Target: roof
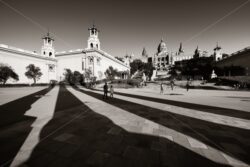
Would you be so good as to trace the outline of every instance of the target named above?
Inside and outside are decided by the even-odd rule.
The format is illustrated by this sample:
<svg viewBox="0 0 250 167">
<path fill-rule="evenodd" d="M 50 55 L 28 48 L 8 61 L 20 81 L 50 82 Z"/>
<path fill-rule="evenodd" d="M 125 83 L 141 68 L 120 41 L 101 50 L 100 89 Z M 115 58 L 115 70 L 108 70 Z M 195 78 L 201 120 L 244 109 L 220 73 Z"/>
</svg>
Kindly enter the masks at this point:
<svg viewBox="0 0 250 167">
<path fill-rule="evenodd" d="M 69 56 L 77 54 L 85 53 L 96 52 L 106 57 L 107 58 L 108 58 L 124 66 L 129 68 L 125 63 L 117 59 L 104 51 L 97 49 L 89 49 L 85 48 L 87 49 L 80 49 L 72 50 L 68 51 L 56 52 L 55 56 L 58 57 L 65 56 Z"/>
<path fill-rule="evenodd" d="M 55 58 L 40 56 L 42 55 L 38 54 L 35 52 L 30 51 L 14 47 L 3 44 L 0 44 L 0 51 L 5 51 L 7 52 L 20 54 L 22 55 L 31 57 L 36 58 L 42 59 L 46 60 L 57 61 Z"/>
</svg>

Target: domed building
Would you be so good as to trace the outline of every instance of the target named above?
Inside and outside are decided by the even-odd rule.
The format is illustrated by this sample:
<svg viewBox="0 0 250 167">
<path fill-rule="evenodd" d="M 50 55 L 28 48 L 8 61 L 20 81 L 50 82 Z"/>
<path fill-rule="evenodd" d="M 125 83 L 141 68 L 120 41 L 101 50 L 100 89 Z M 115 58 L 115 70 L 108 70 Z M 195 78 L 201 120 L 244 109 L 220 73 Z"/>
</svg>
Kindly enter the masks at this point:
<svg viewBox="0 0 250 167">
<path fill-rule="evenodd" d="M 157 51 L 154 55 L 153 57 L 149 57 L 148 60 L 148 62 L 152 62 L 155 68 L 155 70 L 153 74 L 152 79 L 157 78 L 164 78 L 168 77 L 169 74 L 168 73 L 171 66 L 175 65 L 175 62 L 191 59 L 193 58 L 193 55 L 184 53 L 183 47 L 181 42 L 180 45 L 178 52 L 176 52 L 176 54 L 171 53 L 173 52 L 169 52 L 166 44 L 162 38 L 159 44 L 158 43 Z"/>
<path fill-rule="evenodd" d="M 167 46 L 163 39 L 162 39 L 159 44 L 157 48 L 157 51 L 155 55 L 154 56 L 153 60 L 153 64 L 156 70 L 155 74 L 156 76 L 154 77 L 162 78 L 160 77 L 165 77 L 167 74 L 169 68 L 171 64 L 170 57 L 171 59 L 171 56 L 169 52 L 168 51 Z"/>
<path fill-rule="evenodd" d="M 170 57 L 169 53 L 167 49 L 166 43 L 162 39 L 159 44 L 157 48 L 157 52 L 154 56 L 154 64 L 156 69 L 159 70 L 166 70 L 164 69 L 168 68 L 170 61 Z"/>
</svg>

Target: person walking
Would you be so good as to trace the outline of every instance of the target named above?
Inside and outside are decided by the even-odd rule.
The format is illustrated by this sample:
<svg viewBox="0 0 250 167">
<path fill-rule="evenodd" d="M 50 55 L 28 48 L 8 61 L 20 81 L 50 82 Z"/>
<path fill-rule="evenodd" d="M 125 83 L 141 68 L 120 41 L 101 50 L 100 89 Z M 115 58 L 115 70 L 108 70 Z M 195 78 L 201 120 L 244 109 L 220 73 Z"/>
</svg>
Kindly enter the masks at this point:
<svg viewBox="0 0 250 167">
<path fill-rule="evenodd" d="M 110 89 L 110 97 L 113 98 L 114 90 L 113 86 L 111 84 Z"/>
<path fill-rule="evenodd" d="M 171 80 L 170 83 L 171 89 L 173 92 L 174 84 L 174 80 Z"/>
<path fill-rule="evenodd" d="M 160 94 L 163 94 L 164 92 L 163 87 L 163 83 L 161 83 L 160 86 Z"/>
<path fill-rule="evenodd" d="M 104 91 L 103 100 L 104 98 L 108 99 L 108 94 L 107 96 L 108 92 L 108 86 L 106 81 L 104 86 L 103 87 Z"/>
<path fill-rule="evenodd" d="M 186 85 L 186 90 L 189 91 L 189 85 L 190 87 L 189 83 L 190 84 L 188 79 Z"/>
</svg>

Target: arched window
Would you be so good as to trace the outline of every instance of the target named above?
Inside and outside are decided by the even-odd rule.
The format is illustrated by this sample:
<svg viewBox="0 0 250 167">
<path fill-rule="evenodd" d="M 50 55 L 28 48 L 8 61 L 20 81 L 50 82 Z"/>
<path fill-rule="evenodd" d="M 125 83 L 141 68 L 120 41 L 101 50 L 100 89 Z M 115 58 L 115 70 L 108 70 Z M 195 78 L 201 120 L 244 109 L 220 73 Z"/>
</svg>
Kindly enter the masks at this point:
<svg viewBox="0 0 250 167">
<path fill-rule="evenodd" d="M 43 54 L 45 55 L 46 53 L 44 50 Z"/>
<path fill-rule="evenodd" d="M 49 56 L 52 56 L 52 52 L 49 52 Z"/>
<path fill-rule="evenodd" d="M 96 48 L 98 48 L 98 44 L 96 44 Z"/>
<path fill-rule="evenodd" d="M 90 44 L 91 48 L 93 48 L 93 43 Z"/>
</svg>

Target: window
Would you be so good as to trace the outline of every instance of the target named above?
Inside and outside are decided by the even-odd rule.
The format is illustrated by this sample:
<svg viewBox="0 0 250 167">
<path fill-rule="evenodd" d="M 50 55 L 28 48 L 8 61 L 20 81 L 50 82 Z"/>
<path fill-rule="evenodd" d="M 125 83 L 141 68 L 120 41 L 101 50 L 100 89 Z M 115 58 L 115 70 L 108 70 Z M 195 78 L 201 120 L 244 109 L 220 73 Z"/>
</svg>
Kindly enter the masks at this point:
<svg viewBox="0 0 250 167">
<path fill-rule="evenodd" d="M 44 50 L 43 54 L 45 55 L 46 53 Z"/>
<path fill-rule="evenodd" d="M 89 57 L 89 64 L 93 64 L 94 58 L 93 57 Z"/>
<path fill-rule="evenodd" d="M 100 65 L 100 58 L 97 58 L 97 65 Z"/>
<path fill-rule="evenodd" d="M 55 65 L 54 64 L 50 64 L 48 65 L 49 69 L 49 72 L 54 72 L 55 70 Z"/>
<path fill-rule="evenodd" d="M 49 52 L 49 56 L 52 56 L 52 52 Z"/>
<path fill-rule="evenodd" d="M 93 43 L 90 44 L 91 48 L 93 48 Z"/>
<path fill-rule="evenodd" d="M 96 44 L 96 48 L 98 48 L 98 44 Z"/>
<path fill-rule="evenodd" d="M 82 70 L 84 70 L 84 61 L 82 61 Z"/>
</svg>

